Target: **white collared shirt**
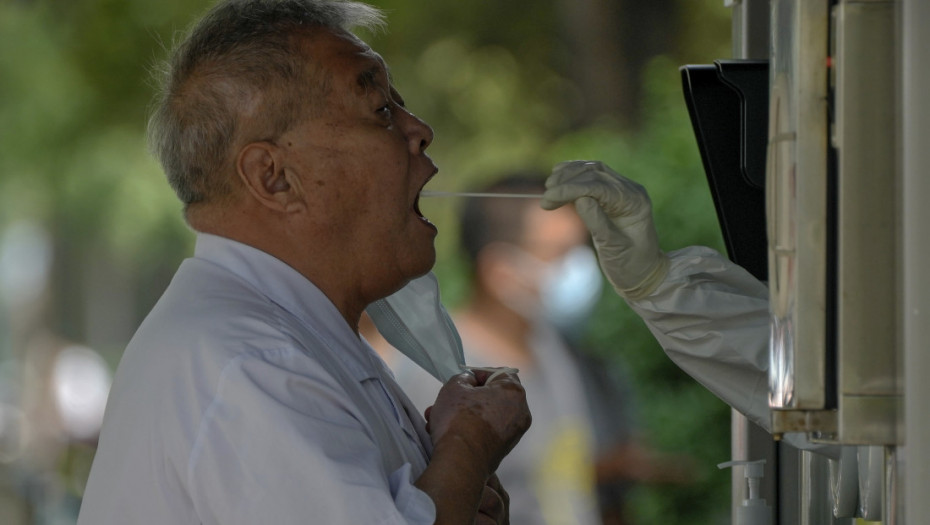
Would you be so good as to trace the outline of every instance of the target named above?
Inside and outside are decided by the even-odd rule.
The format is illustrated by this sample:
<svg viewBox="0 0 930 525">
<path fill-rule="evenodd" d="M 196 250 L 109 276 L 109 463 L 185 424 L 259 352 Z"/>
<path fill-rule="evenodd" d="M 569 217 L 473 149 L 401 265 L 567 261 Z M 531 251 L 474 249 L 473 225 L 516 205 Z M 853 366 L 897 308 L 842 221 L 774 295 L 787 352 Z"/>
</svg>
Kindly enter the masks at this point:
<svg viewBox="0 0 930 525">
<path fill-rule="evenodd" d="M 183 262 L 167 290 L 131 340 L 117 370 L 79 520 L 80 525 L 135 524 L 246 524 L 269 523 L 383 524 L 434 523 L 435 508 L 430 498 L 411 484 L 426 468 L 430 446 L 424 423 L 376 353 L 355 335 L 336 308 L 317 287 L 283 262 L 254 248 L 215 236 L 199 235 L 194 257 Z"/>
</svg>

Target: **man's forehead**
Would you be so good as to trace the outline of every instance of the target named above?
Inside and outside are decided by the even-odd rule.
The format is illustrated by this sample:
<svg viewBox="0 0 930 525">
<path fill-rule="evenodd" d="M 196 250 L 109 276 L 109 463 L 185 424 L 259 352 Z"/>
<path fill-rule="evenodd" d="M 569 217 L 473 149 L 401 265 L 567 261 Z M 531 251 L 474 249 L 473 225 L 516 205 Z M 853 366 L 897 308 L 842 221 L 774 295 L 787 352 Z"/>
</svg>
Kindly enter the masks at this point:
<svg viewBox="0 0 930 525">
<path fill-rule="evenodd" d="M 346 31 L 334 29 L 324 29 L 313 34 L 308 41 L 311 56 L 316 56 L 324 62 L 324 67 L 334 67 L 339 66 L 348 69 L 347 73 L 354 75 L 359 83 L 365 87 L 378 86 L 389 80 L 390 75 L 388 67 L 381 55 L 373 50 L 369 45 L 354 35 Z"/>
<path fill-rule="evenodd" d="M 391 84 L 390 70 L 382 56 L 361 40 L 357 40 L 360 46 L 360 50 L 356 53 L 359 59 L 357 81 L 360 87 L 364 89 L 380 88 Z"/>
<path fill-rule="evenodd" d="M 372 64 L 371 66 L 364 69 L 357 75 L 357 82 L 360 88 L 366 91 L 370 89 L 381 89 L 386 86 L 390 86 L 391 82 L 390 75 L 386 65 L 383 61 Z"/>
</svg>

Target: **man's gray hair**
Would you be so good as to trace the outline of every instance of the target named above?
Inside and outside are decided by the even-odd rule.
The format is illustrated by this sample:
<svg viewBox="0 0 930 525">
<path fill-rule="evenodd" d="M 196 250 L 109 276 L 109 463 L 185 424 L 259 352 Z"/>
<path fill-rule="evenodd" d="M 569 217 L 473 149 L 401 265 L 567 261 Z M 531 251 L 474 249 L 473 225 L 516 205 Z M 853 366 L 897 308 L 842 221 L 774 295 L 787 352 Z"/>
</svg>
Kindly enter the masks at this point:
<svg viewBox="0 0 930 525">
<path fill-rule="evenodd" d="M 376 8 L 357 2 L 333 0 L 226 0 L 216 4 L 181 40 L 160 72 L 160 88 L 148 126 L 150 147 L 162 165 L 168 180 L 187 210 L 190 205 L 225 196 L 229 193 L 231 181 L 227 170 L 231 148 L 238 137 L 253 140 L 273 140 L 320 106 L 327 93 L 328 78 L 306 84 L 313 67 L 297 48 L 297 36 L 318 28 L 349 30 L 357 27 L 378 28 L 383 24 L 383 15 Z M 245 111 L 254 111 L 257 100 L 263 129 L 248 131 L 261 136 L 237 137 L 242 132 L 240 120 Z"/>
</svg>

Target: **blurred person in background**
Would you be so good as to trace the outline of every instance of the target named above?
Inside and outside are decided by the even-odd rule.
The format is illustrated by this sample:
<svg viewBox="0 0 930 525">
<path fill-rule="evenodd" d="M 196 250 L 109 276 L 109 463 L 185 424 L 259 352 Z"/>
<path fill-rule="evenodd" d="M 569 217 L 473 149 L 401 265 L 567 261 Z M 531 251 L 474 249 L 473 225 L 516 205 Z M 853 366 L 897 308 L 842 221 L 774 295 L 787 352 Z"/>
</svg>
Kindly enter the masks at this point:
<svg viewBox="0 0 930 525">
<path fill-rule="evenodd" d="M 469 293 L 466 303 L 452 314 L 465 348 L 466 363 L 478 366 L 511 366 L 519 369 L 534 419 L 533 426 L 497 470 L 511 497 L 511 521 L 516 525 L 590 524 L 605 523 L 615 525 L 629 523 L 624 514 L 627 491 L 634 482 L 683 482 L 689 478 L 688 462 L 665 457 L 642 445 L 637 432 L 633 393 L 619 360 L 609 363 L 581 346 L 581 334 L 601 294 L 602 277 L 583 222 L 569 206 L 550 212 L 539 208 L 539 200 L 510 198 L 468 199 L 460 216 L 460 245 L 469 269 Z M 427 408 L 442 385 L 403 357 L 381 351 L 393 364 L 399 382 L 419 408 Z M 545 174 L 521 172 L 505 176 L 476 191 L 481 193 L 543 194 Z"/>
<path fill-rule="evenodd" d="M 418 192 L 438 171 L 425 150 L 433 140 L 432 128 L 411 113 L 393 87 L 384 60 L 348 30 L 380 25 L 381 13 L 363 3 L 320 0 L 232 0 L 220 2 L 198 22 L 174 52 L 149 128 L 153 146 L 197 236 L 193 257 L 186 259 L 127 347 L 116 372 L 79 519 L 80 525 L 313 523 L 352 524 L 507 524 L 507 495 L 493 473 L 531 423 L 524 392 L 515 374 L 463 373 L 447 381 L 424 421 L 377 355 L 358 335 L 359 318 L 368 304 L 393 293 L 434 266 L 436 228 L 418 212 Z"/>
</svg>

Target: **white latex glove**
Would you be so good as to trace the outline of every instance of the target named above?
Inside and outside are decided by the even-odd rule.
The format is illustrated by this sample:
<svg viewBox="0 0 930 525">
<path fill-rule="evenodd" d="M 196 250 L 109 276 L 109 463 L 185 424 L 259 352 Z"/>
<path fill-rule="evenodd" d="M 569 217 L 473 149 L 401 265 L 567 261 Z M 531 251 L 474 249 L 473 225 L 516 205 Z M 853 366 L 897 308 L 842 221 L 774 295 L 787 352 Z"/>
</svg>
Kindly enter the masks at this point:
<svg viewBox="0 0 930 525">
<path fill-rule="evenodd" d="M 649 295 L 663 280 L 668 270 L 668 258 L 659 248 L 656 230 L 653 222 L 650 198 L 642 186 L 618 174 L 601 162 L 571 161 L 556 165 L 546 183 L 547 189 L 541 202 L 543 209 L 551 210 L 571 202 L 591 233 L 598 255 L 600 265 L 607 278 L 620 295 L 630 300 L 636 300 Z"/>
</svg>

